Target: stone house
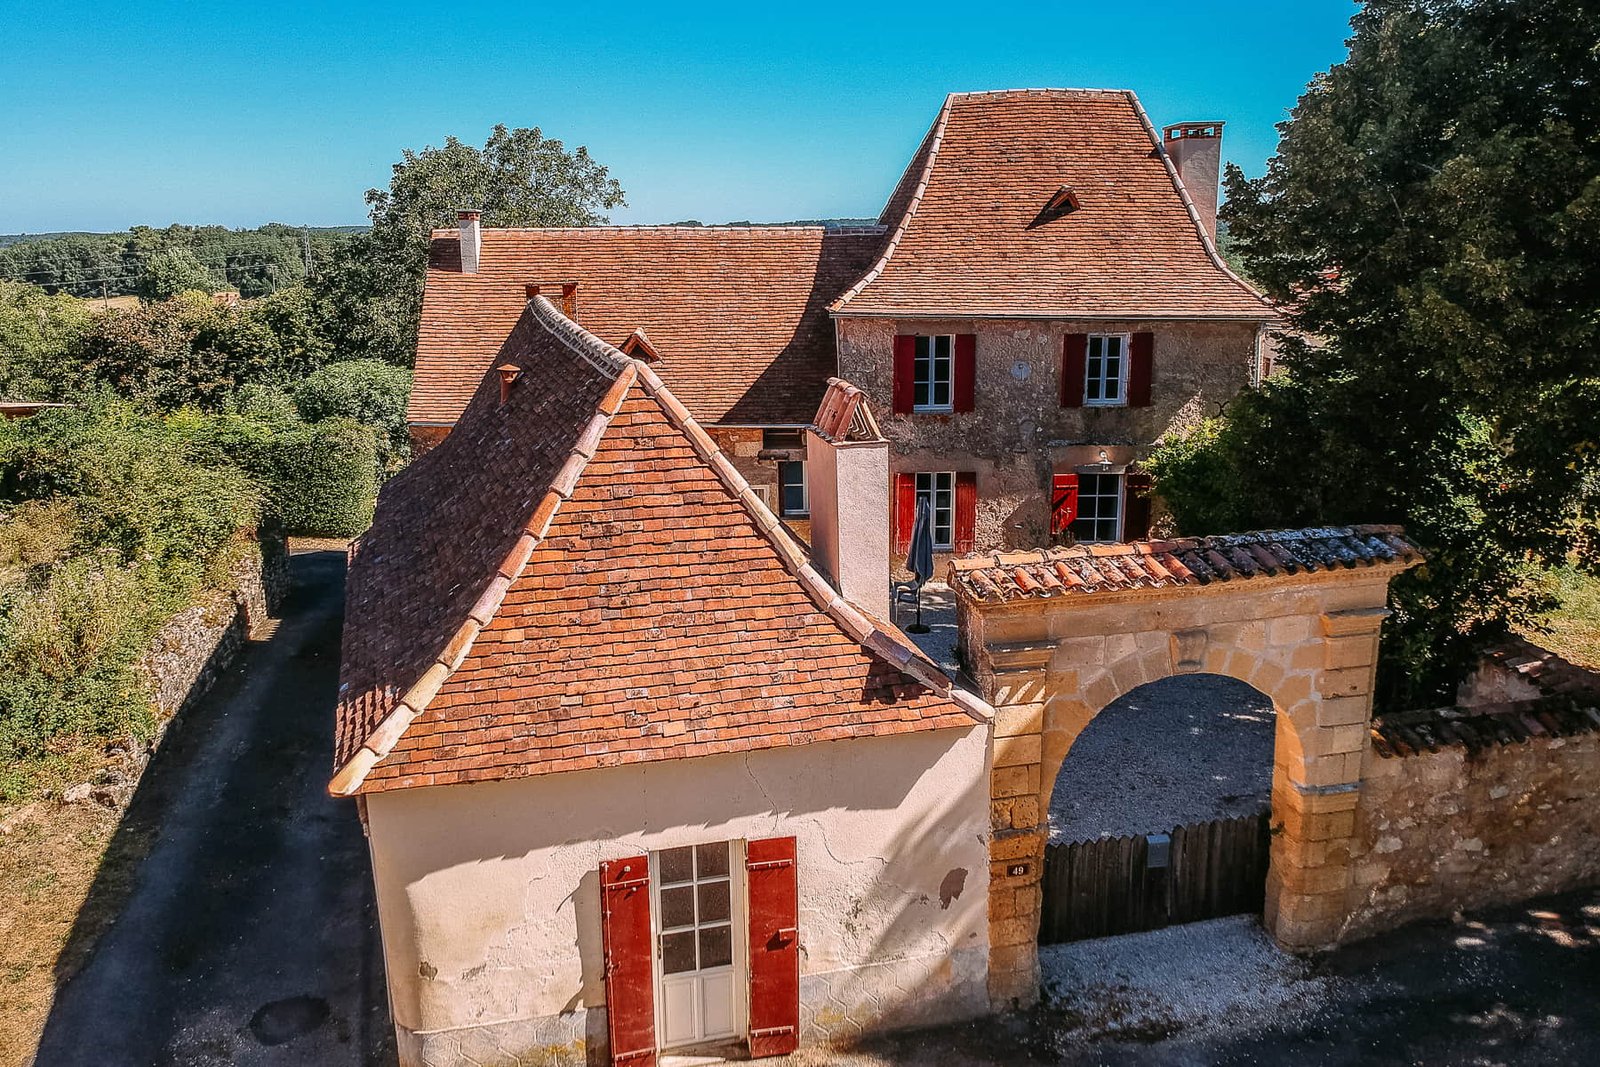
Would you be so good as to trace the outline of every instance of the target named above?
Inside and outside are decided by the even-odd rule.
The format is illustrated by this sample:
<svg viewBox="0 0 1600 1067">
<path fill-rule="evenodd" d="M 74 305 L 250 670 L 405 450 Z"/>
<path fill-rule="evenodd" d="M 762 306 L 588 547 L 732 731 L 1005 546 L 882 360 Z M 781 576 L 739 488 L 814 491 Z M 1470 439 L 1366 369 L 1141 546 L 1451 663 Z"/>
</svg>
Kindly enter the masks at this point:
<svg viewBox="0 0 1600 1067">
<path fill-rule="evenodd" d="M 806 536 L 809 477 L 801 434 L 827 378 L 836 374 L 864 389 L 891 444 L 893 546 L 902 551 L 919 496 L 931 502 L 940 552 L 1037 545 L 1069 535 L 1080 541 L 1133 540 L 1148 533 L 1150 506 L 1137 462 L 1165 432 L 1211 413 L 1262 373 L 1262 337 L 1274 310 L 1222 263 L 1213 244 L 1222 123 L 1182 123 L 1158 135 L 1131 91 L 1030 90 L 950 94 L 875 225 L 865 227 L 610 227 L 528 230 L 482 230 L 476 212 L 433 236 L 409 418 L 419 450 L 444 437 L 504 343 L 531 292 L 559 300 L 569 317 L 620 349 L 650 362 L 768 505 Z"/>
<path fill-rule="evenodd" d="M 357 797 L 370 845 L 393 1017 L 403 1065 L 502 1062 L 653 1064 L 661 1051 L 764 1056 L 879 1029 L 971 1016 L 988 1010 L 989 706 L 956 688 L 886 618 L 887 449 L 854 389 L 832 382 L 804 448 L 817 477 L 813 552 L 798 542 L 644 357 L 631 357 L 577 325 L 541 293 L 526 305 L 448 436 L 383 488 L 373 526 L 351 552 L 332 793 Z"/>
</svg>

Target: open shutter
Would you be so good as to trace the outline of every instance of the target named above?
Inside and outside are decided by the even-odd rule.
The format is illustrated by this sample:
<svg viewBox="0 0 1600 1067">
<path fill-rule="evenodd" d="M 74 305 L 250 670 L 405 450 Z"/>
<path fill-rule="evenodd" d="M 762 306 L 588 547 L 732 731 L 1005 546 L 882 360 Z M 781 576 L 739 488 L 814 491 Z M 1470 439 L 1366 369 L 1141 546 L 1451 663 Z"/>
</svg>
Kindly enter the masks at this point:
<svg viewBox="0 0 1600 1067">
<path fill-rule="evenodd" d="M 1070 333 L 1065 336 L 1063 354 L 1060 402 L 1062 407 L 1079 407 L 1083 405 L 1088 339 L 1088 334 Z"/>
<path fill-rule="evenodd" d="M 1153 374 L 1153 334 L 1149 332 L 1132 333 L 1128 386 L 1128 406 L 1133 407 L 1149 406 L 1151 402 Z"/>
<path fill-rule="evenodd" d="M 604 979 L 611 1062 L 622 1067 L 653 1067 L 657 1063 L 654 1024 L 653 951 L 651 923 L 648 857 L 641 855 L 602 863 L 600 869 Z"/>
<path fill-rule="evenodd" d="M 975 472 L 957 472 L 955 478 L 954 521 L 954 550 L 958 553 L 969 553 L 975 550 L 975 536 L 977 497 Z"/>
<path fill-rule="evenodd" d="M 908 552 L 915 515 L 915 475 L 910 473 L 896 473 L 894 477 L 893 522 L 893 538 L 894 554 L 904 557 Z"/>
<path fill-rule="evenodd" d="M 911 413 L 914 407 L 915 387 L 915 335 L 898 335 L 894 338 L 893 357 L 893 413 Z"/>
<path fill-rule="evenodd" d="M 749 841 L 746 848 L 749 927 L 750 977 L 749 1049 L 752 1058 L 782 1055 L 795 1051 L 799 1041 L 799 950 L 796 840 L 793 836 Z"/>
<path fill-rule="evenodd" d="M 1076 518 L 1078 510 L 1079 480 L 1077 472 L 1057 473 L 1052 476 L 1051 499 L 1051 533 L 1056 536 L 1067 530 Z"/>
<path fill-rule="evenodd" d="M 972 334 L 957 334 L 954 339 L 952 407 L 954 412 L 969 412 L 974 410 L 975 403 L 976 351 L 976 336 Z"/>
<path fill-rule="evenodd" d="M 1131 473 L 1124 478 L 1124 512 L 1123 535 L 1125 541 L 1143 540 L 1149 538 L 1152 520 L 1152 502 L 1150 496 L 1154 481 L 1149 474 Z"/>
</svg>

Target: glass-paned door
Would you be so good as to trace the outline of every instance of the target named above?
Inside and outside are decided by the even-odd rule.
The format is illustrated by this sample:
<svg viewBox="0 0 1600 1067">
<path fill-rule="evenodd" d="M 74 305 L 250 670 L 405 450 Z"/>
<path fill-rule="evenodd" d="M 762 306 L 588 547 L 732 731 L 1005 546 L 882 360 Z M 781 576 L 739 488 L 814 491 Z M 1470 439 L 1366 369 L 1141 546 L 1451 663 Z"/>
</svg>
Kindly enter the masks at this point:
<svg viewBox="0 0 1600 1067">
<path fill-rule="evenodd" d="M 732 842 L 720 842 L 659 851 L 654 862 L 659 970 L 660 1046 L 670 1048 L 737 1036 L 740 1024 L 738 1002 L 740 971 L 736 918 L 738 900 Z"/>
</svg>

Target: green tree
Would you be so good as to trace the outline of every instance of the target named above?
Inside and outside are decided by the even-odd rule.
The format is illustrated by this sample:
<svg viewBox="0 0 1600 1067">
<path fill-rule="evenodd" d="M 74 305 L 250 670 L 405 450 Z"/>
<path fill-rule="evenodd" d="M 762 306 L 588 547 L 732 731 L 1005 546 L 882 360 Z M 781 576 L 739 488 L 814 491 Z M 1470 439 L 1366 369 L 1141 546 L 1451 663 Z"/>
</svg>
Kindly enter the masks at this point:
<svg viewBox="0 0 1600 1067">
<path fill-rule="evenodd" d="M 351 360 L 328 364 L 312 374 L 294 388 L 293 397 L 299 416 L 309 423 L 334 418 L 351 419 L 373 428 L 381 434 L 386 464 L 408 453 L 408 435 L 406 412 L 412 377 L 408 370 L 377 360 Z"/>
<path fill-rule="evenodd" d="M 1594 296 L 1600 237 L 1600 8 L 1579 0 L 1372 0 L 1354 19 L 1349 59 L 1315 79 L 1292 113 L 1264 177 L 1250 181 L 1230 166 L 1223 218 L 1251 276 L 1289 309 L 1288 379 L 1236 403 L 1225 425 L 1165 449 L 1156 464 L 1180 524 L 1193 533 L 1229 526 L 1352 520 L 1402 521 L 1430 552 L 1431 562 L 1395 584 L 1382 681 L 1387 699 L 1414 703 L 1446 695 L 1474 641 L 1528 619 L 1542 601 L 1531 563 L 1558 561 L 1575 547 L 1593 543 L 1600 451 L 1600 321 Z M 1195 507 L 1202 478 L 1213 477 L 1243 495 L 1230 515 Z"/>
<path fill-rule="evenodd" d="M 92 314 L 82 301 L 62 293 L 50 295 L 34 285 L 0 281 L 0 400 L 47 400 L 60 398 L 67 380 L 67 354 L 90 325 Z"/>
<path fill-rule="evenodd" d="M 217 276 L 187 248 L 167 248 L 152 254 L 146 259 L 138 285 L 138 296 L 149 301 L 166 300 L 185 292 L 198 291 L 209 294 L 217 288 Z"/>
<path fill-rule="evenodd" d="M 326 280 L 326 298 L 338 348 L 347 355 L 365 355 L 408 366 L 412 359 L 430 234 L 433 228 L 455 227 L 459 208 L 480 208 L 485 226 L 585 226 L 607 222 L 606 211 L 625 204 L 622 186 L 582 147 L 569 151 L 560 140 L 545 137 L 538 128 L 511 129 L 497 124 L 481 150 L 449 137 L 443 146 L 403 152 L 387 190 L 371 189 L 366 194 L 372 225 L 370 233 L 353 237 Z"/>
</svg>

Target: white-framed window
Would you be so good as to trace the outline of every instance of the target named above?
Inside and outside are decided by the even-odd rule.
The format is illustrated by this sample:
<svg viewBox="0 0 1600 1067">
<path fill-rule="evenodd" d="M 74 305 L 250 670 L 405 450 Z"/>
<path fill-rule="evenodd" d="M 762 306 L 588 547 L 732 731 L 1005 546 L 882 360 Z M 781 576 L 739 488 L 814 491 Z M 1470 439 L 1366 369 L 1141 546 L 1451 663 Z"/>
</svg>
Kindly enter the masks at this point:
<svg viewBox="0 0 1600 1067">
<path fill-rule="evenodd" d="M 954 337 L 950 335 L 935 336 L 917 336 L 915 340 L 913 411 L 918 412 L 951 412 L 953 408 L 953 363 Z"/>
<path fill-rule="evenodd" d="M 802 461 L 782 461 L 778 463 L 780 515 L 792 517 L 803 517 L 809 515 L 808 491 L 806 477 L 806 464 Z"/>
<path fill-rule="evenodd" d="M 1112 473 L 1080 473 L 1078 483 L 1078 513 L 1071 526 L 1075 540 L 1081 543 L 1120 541 L 1122 536 L 1123 508 L 1123 475 Z"/>
<path fill-rule="evenodd" d="M 742 842 L 722 842 L 664 849 L 652 854 L 652 908 L 658 944 L 656 954 L 658 1039 L 663 1049 L 736 1036 L 743 1026 L 742 998 L 745 949 L 742 934 L 744 884 L 740 876 L 743 860 Z"/>
<path fill-rule="evenodd" d="M 1085 368 L 1084 401 L 1085 406 L 1122 406 L 1127 404 L 1127 386 L 1129 359 L 1130 334 L 1108 334 L 1088 336 Z"/>
<path fill-rule="evenodd" d="M 933 545 L 935 549 L 948 551 L 953 548 L 955 523 L 954 518 L 955 472 L 918 472 L 915 477 L 915 504 L 919 509 L 923 501 L 927 499 L 932 520 Z"/>
</svg>

